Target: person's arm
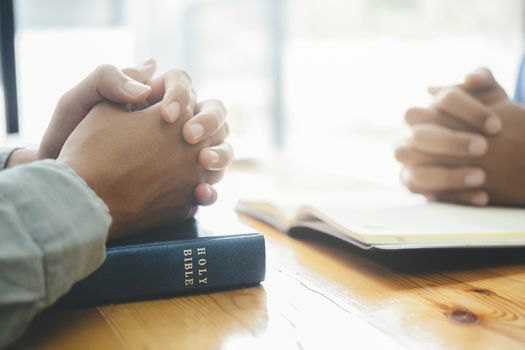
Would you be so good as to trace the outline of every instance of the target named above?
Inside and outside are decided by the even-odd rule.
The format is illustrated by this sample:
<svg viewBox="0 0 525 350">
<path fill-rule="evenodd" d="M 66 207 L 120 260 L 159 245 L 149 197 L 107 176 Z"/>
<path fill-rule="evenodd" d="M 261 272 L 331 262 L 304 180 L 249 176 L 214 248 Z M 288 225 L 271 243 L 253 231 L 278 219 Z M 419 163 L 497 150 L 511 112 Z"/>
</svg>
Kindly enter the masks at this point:
<svg viewBox="0 0 525 350">
<path fill-rule="evenodd" d="M 397 148 L 396 157 L 404 166 L 402 180 L 410 191 L 422 194 L 433 200 L 480 206 L 491 205 L 499 205 L 525 207 L 525 164 L 523 157 L 525 150 L 525 108 L 511 100 L 489 71 L 484 69 L 469 75 L 463 84 L 457 86 L 430 90 L 436 98 L 429 108 L 414 108 L 407 111 L 406 119 L 412 130 L 411 136 L 407 143 Z"/>
<path fill-rule="evenodd" d="M 111 220 L 107 206 L 86 184 L 75 172 L 65 165 L 53 160 L 45 160 L 0 171 L 0 345 L 1 349 L 19 338 L 37 313 L 54 302 L 69 290 L 74 283 L 84 278 L 98 268 L 105 258 L 105 243 Z M 4 150 L 0 155 L 0 166 L 4 167 L 11 150 Z"/>
<path fill-rule="evenodd" d="M 0 147 L 0 171 L 6 169 L 8 166 L 8 162 L 14 152 L 20 150 L 16 148 Z"/>
<path fill-rule="evenodd" d="M 489 144 L 494 141 L 498 144 L 508 136 L 502 118 L 505 117 L 497 114 L 491 106 L 505 105 L 510 101 L 504 90 L 488 69 L 480 68 L 468 74 L 460 85 L 441 87 L 432 87 L 428 90 L 434 97 L 432 104 L 425 108 L 418 107 L 409 109 L 404 116 L 412 131 L 407 143 L 397 148 L 396 157 L 403 165 L 402 180 L 410 191 L 423 194 L 430 199 L 472 205 L 483 206 L 493 201 L 486 190 L 487 180 L 487 168 L 484 160 L 487 156 L 491 157 L 500 150 L 490 149 Z M 492 173 L 489 178 L 495 178 Z M 500 136 L 504 133 L 505 137 Z"/>
</svg>

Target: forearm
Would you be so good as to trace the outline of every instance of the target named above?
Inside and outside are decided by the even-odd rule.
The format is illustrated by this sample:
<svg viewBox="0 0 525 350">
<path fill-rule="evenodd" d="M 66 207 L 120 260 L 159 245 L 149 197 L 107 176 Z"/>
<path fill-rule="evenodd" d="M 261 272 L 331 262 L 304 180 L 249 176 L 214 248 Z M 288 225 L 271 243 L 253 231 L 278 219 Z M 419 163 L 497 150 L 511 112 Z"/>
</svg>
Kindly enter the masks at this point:
<svg viewBox="0 0 525 350">
<path fill-rule="evenodd" d="M 19 148 L 0 148 L 0 170 L 7 168 L 11 168 L 15 166 L 30 163 L 34 161 L 38 160 L 38 150 Z"/>
<path fill-rule="evenodd" d="M 44 308 L 52 304 L 61 296 L 67 292 L 74 283 L 92 273 L 104 260 L 106 235 L 111 222 L 107 207 L 71 169 L 54 161 L 47 160 L 21 166 L 0 172 L 0 254 L 0 336 L 0 349 L 16 340 L 23 332 L 34 316 Z"/>
<path fill-rule="evenodd" d="M 15 166 L 30 163 L 34 161 L 38 160 L 38 151 L 31 149 L 15 149 L 8 158 L 5 167 L 7 168 L 11 168 Z"/>
</svg>

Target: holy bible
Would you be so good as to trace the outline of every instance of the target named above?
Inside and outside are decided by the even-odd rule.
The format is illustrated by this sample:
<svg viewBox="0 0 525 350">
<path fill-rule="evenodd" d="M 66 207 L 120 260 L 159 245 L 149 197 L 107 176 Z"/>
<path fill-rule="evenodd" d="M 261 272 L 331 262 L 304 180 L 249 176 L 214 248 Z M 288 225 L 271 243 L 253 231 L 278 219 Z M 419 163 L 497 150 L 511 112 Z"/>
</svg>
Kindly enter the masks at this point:
<svg viewBox="0 0 525 350">
<path fill-rule="evenodd" d="M 217 234 L 200 230 L 194 219 L 180 226 L 130 238 L 113 243 L 107 247 L 107 257 L 101 267 L 85 279 L 77 283 L 60 301 L 64 304 L 101 304 L 149 298 L 166 297 L 182 294 L 198 293 L 257 285 L 265 279 L 265 243 L 263 235 L 259 233 L 248 233 L 244 232 L 227 234 L 223 232 Z"/>
</svg>

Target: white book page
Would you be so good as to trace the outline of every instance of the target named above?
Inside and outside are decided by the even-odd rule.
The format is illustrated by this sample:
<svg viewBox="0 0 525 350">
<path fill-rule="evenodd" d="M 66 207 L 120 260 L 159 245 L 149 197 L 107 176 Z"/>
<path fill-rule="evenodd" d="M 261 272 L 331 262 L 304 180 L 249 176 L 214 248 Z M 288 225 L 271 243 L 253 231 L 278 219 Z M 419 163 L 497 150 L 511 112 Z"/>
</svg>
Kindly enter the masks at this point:
<svg viewBox="0 0 525 350">
<path fill-rule="evenodd" d="M 275 176 L 266 176 L 252 188 L 251 193 L 245 192 L 241 202 L 260 202 L 272 205 L 288 218 L 297 211 L 295 218 L 288 220 L 288 224 L 297 225 L 319 219 L 327 223 L 343 236 L 347 236 L 371 245 L 392 244 L 419 244 L 423 246 L 434 244 L 452 245 L 467 244 L 489 245 L 502 243 L 525 244 L 525 209 L 501 208 L 479 208 L 457 205 L 427 202 L 424 197 L 411 194 L 400 187 L 390 187 L 342 176 L 327 176 L 314 171 L 302 170 L 298 172 L 287 172 L 285 168 L 278 168 Z"/>
<path fill-rule="evenodd" d="M 387 195 L 374 198 L 376 194 L 370 195 L 362 204 L 356 204 L 352 199 L 347 205 L 331 204 L 322 204 L 313 206 L 317 212 L 340 230 L 352 236 L 360 237 L 364 242 L 376 244 L 383 243 L 432 242 L 437 243 L 458 242 L 492 242 L 496 243 L 512 241 L 519 241 L 525 243 L 525 210 L 510 208 L 479 208 L 439 203 L 430 203 L 411 195 L 399 193 L 396 199 Z"/>
</svg>

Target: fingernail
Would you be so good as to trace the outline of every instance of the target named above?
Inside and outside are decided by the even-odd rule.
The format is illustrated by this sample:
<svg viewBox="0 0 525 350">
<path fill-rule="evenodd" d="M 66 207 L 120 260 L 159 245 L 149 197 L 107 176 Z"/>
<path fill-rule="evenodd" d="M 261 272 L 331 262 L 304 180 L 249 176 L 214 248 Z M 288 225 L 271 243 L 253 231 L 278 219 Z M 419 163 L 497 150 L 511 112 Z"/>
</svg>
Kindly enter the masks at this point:
<svg viewBox="0 0 525 350">
<path fill-rule="evenodd" d="M 500 131 L 502 127 L 502 125 L 501 121 L 499 117 L 493 115 L 486 119 L 485 124 L 485 130 L 491 133 L 496 133 Z"/>
<path fill-rule="evenodd" d="M 150 87 L 133 80 L 129 80 L 124 83 L 122 87 L 125 92 L 132 96 L 137 96 L 142 94 L 150 90 Z"/>
<path fill-rule="evenodd" d="M 211 166 L 215 165 L 219 162 L 220 158 L 219 154 L 216 152 L 211 150 L 207 150 L 207 156 L 209 160 L 209 162 Z"/>
<path fill-rule="evenodd" d="M 486 140 L 480 137 L 475 137 L 477 138 L 472 139 L 469 144 L 468 147 L 470 154 L 478 156 L 485 154 L 488 148 L 488 145 Z"/>
<path fill-rule="evenodd" d="M 485 181 L 485 173 L 479 170 L 475 170 L 468 173 L 464 176 L 464 181 L 465 185 L 469 186 L 474 187 L 482 185 Z"/>
<path fill-rule="evenodd" d="M 471 204 L 478 206 L 483 206 L 488 204 L 489 199 L 487 194 L 482 192 L 483 193 L 477 193 L 472 196 L 470 200 Z"/>
<path fill-rule="evenodd" d="M 170 103 L 165 109 L 167 115 L 171 122 L 175 122 L 178 117 L 180 113 L 181 107 L 179 103 L 175 101 L 175 102 Z"/>
<path fill-rule="evenodd" d="M 194 142 L 198 141 L 200 137 L 202 137 L 204 134 L 204 127 L 200 124 L 196 123 L 198 124 L 192 124 L 187 126 L 192 137 Z"/>
</svg>

